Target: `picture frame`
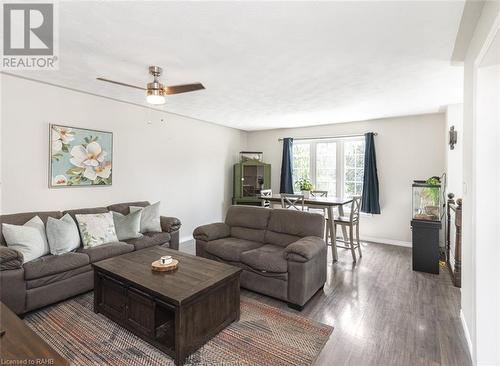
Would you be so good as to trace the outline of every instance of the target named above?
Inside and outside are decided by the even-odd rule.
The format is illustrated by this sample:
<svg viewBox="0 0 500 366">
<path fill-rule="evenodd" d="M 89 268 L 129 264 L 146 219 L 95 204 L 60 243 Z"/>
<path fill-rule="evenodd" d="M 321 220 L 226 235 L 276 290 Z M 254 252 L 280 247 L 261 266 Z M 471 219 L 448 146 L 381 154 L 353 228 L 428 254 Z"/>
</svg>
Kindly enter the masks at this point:
<svg viewBox="0 0 500 366">
<path fill-rule="evenodd" d="M 48 184 L 49 188 L 86 187 L 104 187 L 112 185 L 113 169 L 113 132 L 56 124 L 49 124 L 49 125 L 49 165 Z"/>
</svg>

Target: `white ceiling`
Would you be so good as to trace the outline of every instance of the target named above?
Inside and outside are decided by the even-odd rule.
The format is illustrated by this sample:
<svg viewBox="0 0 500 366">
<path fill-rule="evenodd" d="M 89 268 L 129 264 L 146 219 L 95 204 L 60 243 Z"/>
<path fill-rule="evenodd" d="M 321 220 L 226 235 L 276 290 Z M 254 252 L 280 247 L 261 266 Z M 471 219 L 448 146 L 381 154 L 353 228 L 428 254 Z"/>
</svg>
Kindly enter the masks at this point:
<svg viewBox="0 0 500 366">
<path fill-rule="evenodd" d="M 147 65 L 159 65 L 166 70 L 163 80 L 169 85 L 201 81 L 207 90 L 171 96 L 161 109 L 223 125 L 249 130 L 315 125 L 414 114 L 438 112 L 442 106 L 462 101 L 462 69 L 449 64 L 464 4 L 464 1 L 328 2 L 143 2 L 60 2 L 60 71 L 41 71 L 19 72 L 24 76 L 130 102 L 145 104 L 145 96 L 141 91 L 108 84 L 94 80 L 99 76 L 143 86 L 149 79 Z"/>
</svg>

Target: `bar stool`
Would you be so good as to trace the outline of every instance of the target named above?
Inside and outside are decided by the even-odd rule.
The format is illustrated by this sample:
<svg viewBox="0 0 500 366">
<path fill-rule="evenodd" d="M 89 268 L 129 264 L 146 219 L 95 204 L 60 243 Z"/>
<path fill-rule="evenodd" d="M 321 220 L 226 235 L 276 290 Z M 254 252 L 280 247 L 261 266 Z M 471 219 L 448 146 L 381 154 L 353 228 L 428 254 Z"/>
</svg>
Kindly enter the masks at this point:
<svg viewBox="0 0 500 366">
<path fill-rule="evenodd" d="M 361 202 L 361 196 L 354 196 L 351 205 L 350 216 L 337 216 L 334 218 L 335 234 L 337 231 L 337 225 L 349 227 L 349 240 L 347 243 L 343 240 L 339 240 L 349 246 L 336 246 L 339 248 L 350 249 L 352 254 L 353 260 L 356 263 L 356 255 L 355 250 L 357 247 L 359 254 L 360 258 L 362 255 L 360 242 L 359 235 L 359 218 Z M 354 227 L 356 230 L 356 238 L 357 244 L 354 244 Z M 332 234 L 332 241 L 337 239 Z"/>
<path fill-rule="evenodd" d="M 325 218 L 325 233 L 324 237 L 326 242 L 328 243 L 329 235 L 329 230 L 327 208 L 310 208 L 308 207 L 307 211 L 322 214 Z M 327 197 L 328 195 L 328 191 L 320 190 L 314 190 L 310 192 L 310 193 L 312 197 Z"/>
<path fill-rule="evenodd" d="M 261 197 L 272 197 L 272 189 L 262 189 L 260 192 Z M 270 201 L 266 200 L 262 201 L 262 206 L 266 208 L 272 208 L 272 205 Z"/>
<path fill-rule="evenodd" d="M 304 201 L 304 195 L 289 194 L 285 193 L 281 193 L 281 200 L 282 208 L 287 209 L 295 209 L 300 211 L 304 211 L 305 210 Z"/>
</svg>

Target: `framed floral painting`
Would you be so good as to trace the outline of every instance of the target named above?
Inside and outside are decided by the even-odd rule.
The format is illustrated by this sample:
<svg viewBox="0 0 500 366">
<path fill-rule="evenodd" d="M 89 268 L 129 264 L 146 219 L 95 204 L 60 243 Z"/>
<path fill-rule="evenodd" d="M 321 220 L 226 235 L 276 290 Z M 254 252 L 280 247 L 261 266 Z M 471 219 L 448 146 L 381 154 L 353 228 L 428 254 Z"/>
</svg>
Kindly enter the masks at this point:
<svg viewBox="0 0 500 366">
<path fill-rule="evenodd" d="M 49 188 L 70 187 L 107 186 L 112 185 L 112 165 L 113 143 L 113 134 L 109 132 L 94 130 L 51 124 L 49 126 L 50 141 L 49 184 Z"/>
</svg>

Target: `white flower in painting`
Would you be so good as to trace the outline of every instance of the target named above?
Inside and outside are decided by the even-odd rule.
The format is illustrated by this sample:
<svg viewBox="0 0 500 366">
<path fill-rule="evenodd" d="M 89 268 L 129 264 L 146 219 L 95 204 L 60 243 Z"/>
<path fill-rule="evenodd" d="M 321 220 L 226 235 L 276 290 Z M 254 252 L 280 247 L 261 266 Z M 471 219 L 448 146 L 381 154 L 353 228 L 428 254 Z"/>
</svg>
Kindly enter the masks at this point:
<svg viewBox="0 0 500 366">
<path fill-rule="evenodd" d="M 111 163 L 109 162 L 104 162 L 95 167 L 91 166 L 87 166 L 83 174 L 86 178 L 93 181 L 98 177 L 105 179 L 109 178 L 109 177 L 111 173 Z"/>
<path fill-rule="evenodd" d="M 71 156 L 70 161 L 73 165 L 84 168 L 91 167 L 96 167 L 103 162 L 106 155 L 107 155 L 106 151 L 103 151 L 101 147 L 96 141 L 89 143 L 86 148 L 82 145 L 74 146 L 70 152 Z"/>
<path fill-rule="evenodd" d="M 53 177 L 53 184 L 54 186 L 61 185 L 67 185 L 67 180 L 66 176 L 62 175 L 56 175 L 58 176 Z"/>
<path fill-rule="evenodd" d="M 70 144 L 68 143 L 74 140 L 74 133 L 71 128 L 59 127 L 53 127 L 52 136 L 52 148 L 54 152 L 59 152 L 62 148 L 63 144 Z"/>
</svg>

